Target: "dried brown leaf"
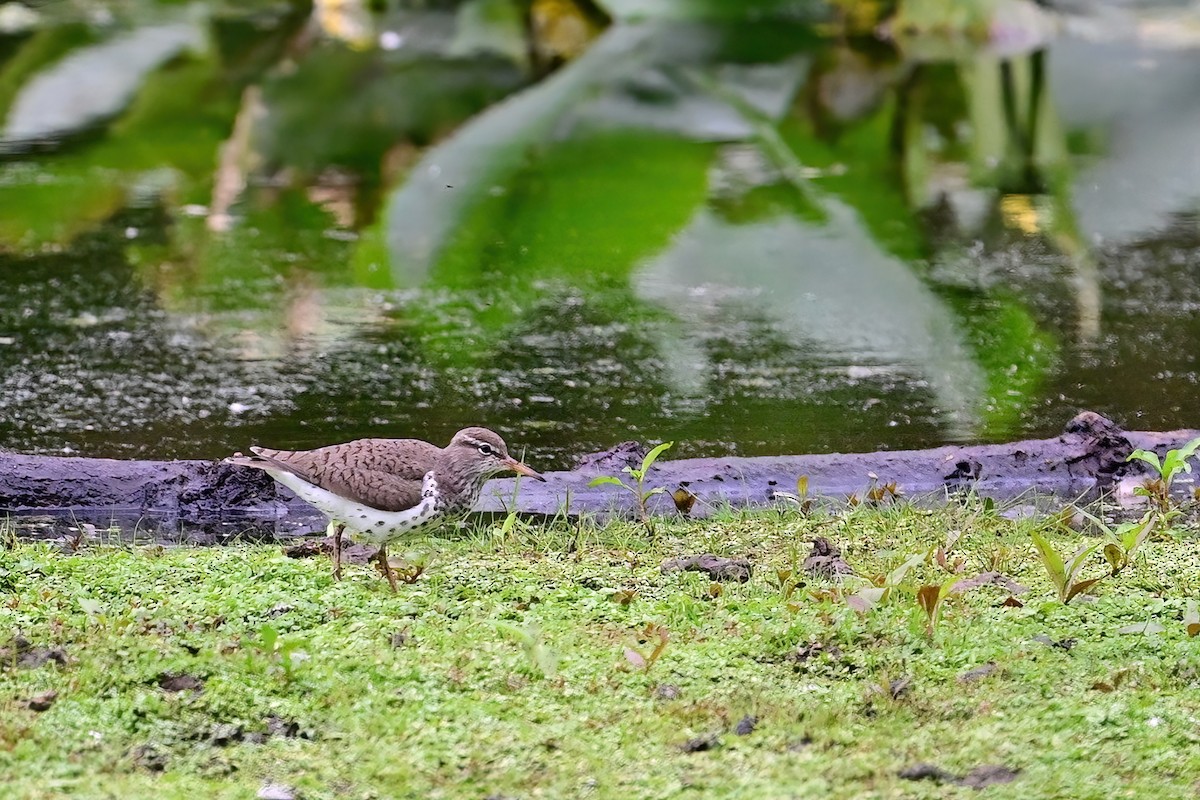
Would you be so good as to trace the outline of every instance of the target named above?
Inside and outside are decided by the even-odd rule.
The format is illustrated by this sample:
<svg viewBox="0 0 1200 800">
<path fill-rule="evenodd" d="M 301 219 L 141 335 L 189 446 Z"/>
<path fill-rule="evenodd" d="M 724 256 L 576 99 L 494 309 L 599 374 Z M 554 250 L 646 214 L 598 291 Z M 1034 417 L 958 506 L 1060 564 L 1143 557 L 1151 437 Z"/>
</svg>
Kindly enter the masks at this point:
<svg viewBox="0 0 1200 800">
<path fill-rule="evenodd" d="M 629 606 L 639 595 L 638 591 L 634 589 L 623 589 L 615 592 L 610 596 L 613 601 L 623 606 Z"/>
<path fill-rule="evenodd" d="M 1124 552 L 1120 546 L 1115 543 L 1110 542 L 1103 547 L 1103 556 L 1109 564 L 1112 576 L 1117 575 L 1124 566 Z"/>
<path fill-rule="evenodd" d="M 1078 582 L 1072 585 L 1068 591 L 1064 599 L 1064 603 L 1069 603 L 1071 599 L 1085 591 L 1093 585 L 1102 579 L 1098 577 Z"/>
<path fill-rule="evenodd" d="M 997 571 L 988 571 L 971 578 L 958 581 L 951 590 L 955 593 L 962 593 L 986 586 L 992 585 L 1000 587 L 1006 590 L 1012 595 L 1021 594 L 1028 591 L 1028 587 Z"/>
<path fill-rule="evenodd" d="M 870 603 L 865 599 L 857 594 L 846 597 L 846 602 L 849 607 L 859 613 L 865 613 L 869 611 L 873 604 Z"/>
<path fill-rule="evenodd" d="M 923 585 L 917 591 L 917 600 L 919 605 L 929 618 L 932 619 L 935 613 L 937 607 L 940 590 L 940 586 L 936 585 Z"/>
<path fill-rule="evenodd" d="M 696 495 L 684 487 L 680 486 L 672 492 L 672 498 L 676 508 L 681 514 L 686 515 L 690 513 L 696 502 Z"/>
</svg>

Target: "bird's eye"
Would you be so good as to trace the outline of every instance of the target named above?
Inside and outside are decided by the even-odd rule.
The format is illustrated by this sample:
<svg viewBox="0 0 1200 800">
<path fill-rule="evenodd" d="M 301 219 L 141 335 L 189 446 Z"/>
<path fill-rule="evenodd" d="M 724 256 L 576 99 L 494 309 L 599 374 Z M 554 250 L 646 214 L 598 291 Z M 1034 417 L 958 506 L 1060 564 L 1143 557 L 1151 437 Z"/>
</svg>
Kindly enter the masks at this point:
<svg viewBox="0 0 1200 800">
<path fill-rule="evenodd" d="M 488 444 L 484 443 L 479 445 L 479 452 L 486 456 L 495 454 L 494 449 Z"/>
</svg>

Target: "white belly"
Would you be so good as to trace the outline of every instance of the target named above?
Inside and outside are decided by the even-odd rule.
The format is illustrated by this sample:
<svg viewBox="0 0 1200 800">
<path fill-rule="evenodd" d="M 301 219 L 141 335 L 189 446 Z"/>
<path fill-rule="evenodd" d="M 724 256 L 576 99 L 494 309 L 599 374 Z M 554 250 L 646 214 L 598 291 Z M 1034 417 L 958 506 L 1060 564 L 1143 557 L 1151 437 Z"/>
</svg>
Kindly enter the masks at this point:
<svg viewBox="0 0 1200 800">
<path fill-rule="evenodd" d="M 440 515 L 437 508 L 438 485 L 433 472 L 428 472 L 423 479 L 421 501 L 414 507 L 399 511 L 383 511 L 340 496 L 306 482 L 290 472 L 279 470 L 267 470 L 276 481 L 289 488 L 299 497 L 325 514 L 331 522 L 344 524 L 351 538 L 376 544 L 382 544 L 428 525 Z"/>
</svg>

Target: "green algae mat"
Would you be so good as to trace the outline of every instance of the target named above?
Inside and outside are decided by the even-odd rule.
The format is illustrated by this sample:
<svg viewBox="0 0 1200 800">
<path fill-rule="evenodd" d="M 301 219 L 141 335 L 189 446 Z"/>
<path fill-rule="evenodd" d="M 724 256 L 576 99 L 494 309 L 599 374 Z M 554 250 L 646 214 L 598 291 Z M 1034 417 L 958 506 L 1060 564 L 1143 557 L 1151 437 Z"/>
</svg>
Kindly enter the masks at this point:
<svg viewBox="0 0 1200 800">
<path fill-rule="evenodd" d="M 0 552 L 0 769 L 6 798 L 108 797 L 269 798 L 611 798 L 1194 797 L 1200 778 L 1200 632 L 1200 551 L 1188 523 L 1154 532 L 1113 576 L 1097 529 L 1073 530 L 1060 520 L 1008 519 L 989 506 L 970 503 L 934 511 L 859 506 L 836 513 L 727 513 L 703 522 L 660 522 L 655 539 L 633 524 L 507 524 L 414 543 L 412 581 L 395 594 L 368 566 L 348 566 L 346 580 L 333 582 L 327 558 L 289 558 L 278 546 L 254 544 L 198 549 L 85 544 L 77 549 L 11 541 Z M 1035 540 L 1065 558 L 1088 546 L 1073 579 L 1101 578 L 1064 604 Z M 663 570 L 664 561 L 711 553 L 695 570 Z"/>
</svg>

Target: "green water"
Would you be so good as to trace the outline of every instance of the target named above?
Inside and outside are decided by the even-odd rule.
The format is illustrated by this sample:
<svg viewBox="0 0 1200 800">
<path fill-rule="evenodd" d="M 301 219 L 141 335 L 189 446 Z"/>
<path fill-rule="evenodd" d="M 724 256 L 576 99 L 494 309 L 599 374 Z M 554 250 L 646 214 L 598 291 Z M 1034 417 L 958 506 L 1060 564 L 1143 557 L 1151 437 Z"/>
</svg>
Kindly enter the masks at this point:
<svg viewBox="0 0 1200 800">
<path fill-rule="evenodd" d="M 27 452 L 163 458 L 217 457 L 255 443 L 297 448 L 363 436 L 420 436 L 441 442 L 467 423 L 493 426 L 544 469 L 626 439 L 674 439 L 678 456 L 869 450 L 1052 435 L 1079 409 L 1092 408 L 1134 428 L 1199 427 L 1200 320 L 1200 46 L 1172 6 L 1137 10 L 1102 3 L 1095 17 L 1044 16 L 996 32 L 993 45 L 924 39 L 899 46 L 851 29 L 820 3 L 707 4 L 611 2 L 609 19 L 555 12 L 587 34 L 556 52 L 524 19 L 528 3 L 478 0 L 462 3 L 387 4 L 332 17 L 323 6 L 124 3 L 90 8 L 50 3 L 0 44 L 0 446 Z"/>
</svg>

